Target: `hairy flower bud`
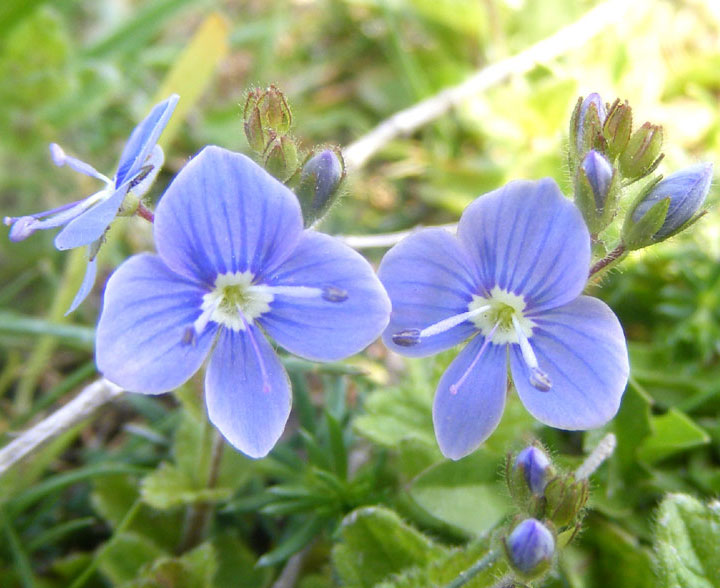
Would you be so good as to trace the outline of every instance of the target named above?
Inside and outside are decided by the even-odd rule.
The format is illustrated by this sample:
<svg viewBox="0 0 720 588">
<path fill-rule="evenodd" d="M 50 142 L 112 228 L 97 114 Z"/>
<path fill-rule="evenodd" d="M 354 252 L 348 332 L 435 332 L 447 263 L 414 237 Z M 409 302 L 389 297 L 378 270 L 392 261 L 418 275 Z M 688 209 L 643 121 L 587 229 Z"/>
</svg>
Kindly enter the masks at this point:
<svg viewBox="0 0 720 588">
<path fill-rule="evenodd" d="M 572 158 L 575 163 L 571 166 L 574 170 L 577 161 L 581 159 L 585 153 L 591 149 L 600 148 L 604 142 L 602 131 L 607 115 L 605 106 L 600 95 L 596 93 L 592 93 L 583 99 L 579 99 L 571 119 L 570 135 Z"/>
<path fill-rule="evenodd" d="M 265 89 L 252 89 L 248 93 L 243 112 L 244 130 L 250 147 L 259 154 L 266 151 L 269 142 L 276 137 L 284 135 L 289 132 L 292 122 L 292 114 L 283 93 L 272 85 Z"/>
<path fill-rule="evenodd" d="M 633 179 L 638 179 L 646 176 L 654 171 L 662 158 L 661 152 L 663 140 L 663 127 L 646 122 L 631 136 L 628 143 L 619 160 L 621 171 L 626 178 Z"/>
<path fill-rule="evenodd" d="M 328 211 L 338 194 L 341 183 L 345 176 L 344 162 L 339 151 L 327 149 L 310 158 L 303 166 L 299 183 L 296 192 L 300 202 L 306 227 L 311 225 Z"/>
<path fill-rule="evenodd" d="M 571 476 L 558 477 L 548 482 L 545 489 L 546 507 L 546 516 L 558 527 L 563 527 L 573 522 L 585 505 L 589 496 L 588 479 L 576 480 Z"/>
<path fill-rule="evenodd" d="M 606 158 L 595 150 L 591 150 L 585 156 L 577 171 L 575 179 L 575 203 L 581 211 L 591 233 L 598 233 L 610 223 L 615 213 L 617 194 L 617 189 L 614 183 L 615 173 L 613 168 Z"/>
<path fill-rule="evenodd" d="M 286 135 L 273 137 L 268 144 L 263 157 L 263 163 L 266 170 L 281 181 L 287 180 L 297 169 L 298 165 L 298 154 L 297 147 L 294 140 L 290 137 Z"/>
<path fill-rule="evenodd" d="M 627 146 L 632 130 L 632 110 L 627 101 L 622 103 L 617 98 L 609 110 L 603 126 L 603 135 L 606 141 L 608 154 L 614 158 L 621 154 Z"/>
<path fill-rule="evenodd" d="M 704 163 L 694 165 L 675 173 L 656 183 L 651 185 L 629 216 L 630 223 L 626 223 L 626 232 L 633 235 L 634 239 L 626 239 L 632 248 L 638 248 L 664 240 L 682 230 L 690 223 L 698 218 L 698 212 L 704 202 L 709 190 L 712 177 L 712 163 Z"/>
<path fill-rule="evenodd" d="M 540 449 L 534 446 L 529 446 L 520 452 L 515 459 L 513 468 L 522 474 L 525 482 L 533 494 L 538 495 L 542 495 L 547 483 L 548 475 L 552 473 L 552 467 L 550 461 L 545 453 Z"/>
<path fill-rule="evenodd" d="M 545 573 L 550 566 L 555 551 L 555 540 L 549 529 L 536 519 L 530 518 L 521 522 L 504 541 L 504 545 L 509 562 L 515 571 L 519 572 L 524 577 L 530 579 L 535 578 Z"/>
</svg>

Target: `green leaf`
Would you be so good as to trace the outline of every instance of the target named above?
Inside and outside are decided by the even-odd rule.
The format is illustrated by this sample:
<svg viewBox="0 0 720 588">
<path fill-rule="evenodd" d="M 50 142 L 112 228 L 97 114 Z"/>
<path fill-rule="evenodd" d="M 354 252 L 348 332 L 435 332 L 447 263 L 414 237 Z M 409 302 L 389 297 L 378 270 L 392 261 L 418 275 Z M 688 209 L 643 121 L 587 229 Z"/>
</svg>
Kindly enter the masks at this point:
<svg viewBox="0 0 720 588">
<path fill-rule="evenodd" d="M 90 351 L 94 349 L 95 333 L 94 328 L 76 325 L 55 323 L 41 318 L 30 317 L 8 312 L 0 312 L 0 335 L 28 336 L 33 338 L 43 335 L 48 335 L 56 338 L 59 342 L 81 350 Z"/>
<path fill-rule="evenodd" d="M 716 502 L 705 505 L 689 495 L 679 494 L 671 494 L 660 505 L 656 522 L 654 546 L 657 558 L 656 565 L 661 588 L 716 588 L 720 587 L 720 514 L 720 505 Z"/>
<path fill-rule="evenodd" d="M 213 579 L 217 569 L 217 558 L 212 544 L 206 543 L 179 557 L 175 558 L 163 558 L 156 560 L 153 564 L 148 566 L 140 573 L 140 577 L 124 585 L 123 588 L 214 588 Z"/>
<path fill-rule="evenodd" d="M 99 571 L 114 585 L 118 585 L 136 578 L 138 570 L 144 565 L 153 561 L 165 554 L 151 541 L 138 533 L 126 532 L 114 536 L 101 550 L 98 556 L 99 560 Z"/>
<path fill-rule="evenodd" d="M 273 574 L 272 568 L 264 568 L 256 567 L 256 556 L 251 550 L 233 535 L 222 533 L 213 539 L 218 561 L 218 569 L 214 579 L 214 588 L 260 588 L 267 585 Z"/>
<path fill-rule="evenodd" d="M 459 461 L 445 461 L 434 466 L 421 474 L 411 483 L 410 494 L 417 504 L 434 517 L 455 527 L 472 536 L 478 536 L 492 529 L 509 511 L 510 506 L 506 493 L 498 481 L 498 472 L 501 468 L 502 460 L 486 451 L 480 450 Z"/>
<path fill-rule="evenodd" d="M 143 479 L 141 486 L 141 495 L 144 502 L 157 509 L 167 509 L 186 504 L 193 504 L 200 501 L 211 502 L 226 500 L 231 496 L 233 492 L 231 488 L 212 488 L 198 487 L 195 481 L 186 471 L 167 463 L 162 463 L 160 467 Z"/>
<path fill-rule="evenodd" d="M 643 442 L 638 449 L 638 458 L 648 463 L 654 463 L 674 454 L 686 451 L 709 443 L 710 439 L 709 435 L 686 415 L 672 407 L 666 414 L 651 418 L 652 433 Z"/>
<path fill-rule="evenodd" d="M 419 566 L 424 567 L 434 559 L 445 554 L 447 549 L 435 544 L 432 540 L 402 521 L 394 511 L 381 507 L 374 506 L 360 508 L 347 515 L 340 526 L 341 542 L 332 549 L 332 561 L 343 585 L 352 588 L 369 588 L 386 579 L 391 575 L 399 573 L 408 568 Z"/>
</svg>

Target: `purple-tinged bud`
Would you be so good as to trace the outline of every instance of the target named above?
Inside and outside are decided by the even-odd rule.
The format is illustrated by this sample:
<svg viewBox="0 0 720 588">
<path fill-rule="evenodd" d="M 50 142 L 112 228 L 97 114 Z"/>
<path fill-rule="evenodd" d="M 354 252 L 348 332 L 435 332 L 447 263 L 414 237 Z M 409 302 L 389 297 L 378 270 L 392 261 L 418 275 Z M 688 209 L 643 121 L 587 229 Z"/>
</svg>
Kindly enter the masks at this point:
<svg viewBox="0 0 720 588">
<path fill-rule="evenodd" d="M 703 163 L 694 165 L 672 174 L 653 185 L 642 198 L 631 214 L 632 227 L 638 226 L 652 209 L 661 208 L 660 204 L 667 200 L 667 211 L 659 227 L 651 233 L 642 236 L 646 245 L 664 240 L 684 229 L 689 224 L 697 220 L 699 211 L 704 202 L 709 190 L 712 178 L 712 163 Z"/>
<path fill-rule="evenodd" d="M 345 170 L 342 156 L 339 150 L 325 149 L 308 160 L 303 167 L 296 192 L 300 202 L 306 226 L 310 226 L 324 215 L 333 204 L 340 192 L 339 188 L 345 176 Z"/>
<path fill-rule="evenodd" d="M 620 169 L 625 178 L 636 180 L 646 176 L 656 169 L 662 158 L 661 152 L 663 140 L 663 130 L 661 126 L 646 122 L 631 136 L 624 151 L 619 157 Z"/>
<path fill-rule="evenodd" d="M 514 570 L 529 579 L 538 577 L 543 574 L 549 569 L 555 551 L 555 541 L 553 535 L 547 527 L 533 517 L 521 522 L 504 541 L 504 545 L 509 562 Z"/>
<path fill-rule="evenodd" d="M 632 110 L 627 101 L 622 103 L 617 98 L 609 110 L 603 126 L 603 134 L 607 144 L 607 149 L 610 156 L 614 158 L 621 154 L 626 147 L 630 138 L 632 130 Z"/>
<path fill-rule="evenodd" d="M 585 156 L 576 173 L 575 180 L 575 203 L 581 211 L 591 233 L 596 234 L 605 228 L 612 220 L 616 212 L 616 204 L 618 192 L 615 180 L 616 174 L 611 164 L 605 157 L 595 150 L 591 150 Z"/>
<path fill-rule="evenodd" d="M 570 137 L 576 163 L 589 149 L 601 148 L 605 142 L 602 131 L 607 115 L 604 103 L 600 95 L 596 93 L 592 93 L 583 99 L 579 99 L 571 120 Z"/>
<path fill-rule="evenodd" d="M 540 449 L 534 446 L 529 446 L 520 452 L 515 459 L 513 469 L 522 474 L 525 482 L 534 495 L 542 496 L 549 477 L 552 474 L 552 469 L 550 461 L 545 453 Z"/>
<path fill-rule="evenodd" d="M 400 331 L 392 335 L 392 341 L 397 345 L 405 347 L 415 346 L 420 340 L 420 329 L 405 329 L 407 330 Z"/>
<path fill-rule="evenodd" d="M 9 240 L 16 242 L 21 241 L 25 239 L 35 232 L 34 224 L 36 226 L 37 220 L 32 216 L 25 216 L 21 217 L 4 217 L 4 224 L 11 227 L 9 233 Z"/>
<path fill-rule="evenodd" d="M 348 298 L 348 294 L 346 290 L 333 286 L 327 286 L 322 289 L 322 298 L 329 302 L 338 303 L 346 301 Z"/>
</svg>

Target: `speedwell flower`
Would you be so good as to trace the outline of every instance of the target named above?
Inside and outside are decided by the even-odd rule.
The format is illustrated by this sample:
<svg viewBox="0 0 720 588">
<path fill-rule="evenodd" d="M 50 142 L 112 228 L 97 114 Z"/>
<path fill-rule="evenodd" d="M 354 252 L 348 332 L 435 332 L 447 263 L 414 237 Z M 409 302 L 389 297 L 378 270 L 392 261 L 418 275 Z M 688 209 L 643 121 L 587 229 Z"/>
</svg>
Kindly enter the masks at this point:
<svg viewBox="0 0 720 588">
<path fill-rule="evenodd" d="M 434 399 L 433 418 L 440 450 L 455 460 L 471 452 L 494 431 L 505 408 L 508 354 L 515 388 L 527 409 L 541 422 L 561 429 L 582 430 L 601 426 L 615 416 L 628 376 L 627 348 L 621 326 L 611 309 L 598 299 L 580 295 L 587 281 L 590 258 L 590 236 L 578 209 L 563 197 L 553 179 L 534 182 L 516 181 L 477 199 L 462 213 L 456 237 L 444 229 L 425 229 L 412 234 L 388 252 L 378 271 L 392 302 L 392 315 L 382 339 L 391 349 L 408 356 L 426 356 L 470 340 L 441 378 Z"/>
<path fill-rule="evenodd" d="M 178 95 L 173 95 L 154 107 L 150 113 L 133 131 L 122 153 L 115 176 L 112 180 L 89 164 L 66 154 L 60 146 L 54 143 L 50 145 L 50 152 L 54 163 L 58 166 L 66 165 L 76 171 L 100 180 L 106 184 L 101 190 L 79 201 L 70 203 L 51 210 L 20 217 L 5 217 L 4 223 L 10 227 L 9 238 L 14 241 L 23 240 L 36 231 L 64 226 L 55 239 L 55 248 L 65 250 L 88 245 L 88 264 L 83 282 L 66 314 L 75 310 L 92 289 L 96 274 L 96 256 L 105 233 L 123 205 L 126 197 L 130 195 L 136 205 L 140 198 L 152 185 L 164 161 L 162 149 L 156 144 L 170 117 L 179 99 Z"/>
<path fill-rule="evenodd" d="M 263 331 L 288 351 L 311 360 L 334 361 L 361 351 L 381 333 L 388 321 L 391 303 L 368 262 L 353 250 L 329 236 L 305 229 L 296 195 L 245 156 L 212 146 L 205 148 L 181 170 L 159 202 L 155 217 L 154 234 L 158 254 L 137 254 L 122 264 L 108 282 L 97 332 L 96 363 L 106 378 L 130 391 L 151 394 L 171 391 L 189 379 L 210 355 L 205 378 L 205 397 L 209 418 L 232 445 L 253 458 L 266 455 L 282 433 L 290 411 L 291 391 L 285 370 Z"/>
</svg>

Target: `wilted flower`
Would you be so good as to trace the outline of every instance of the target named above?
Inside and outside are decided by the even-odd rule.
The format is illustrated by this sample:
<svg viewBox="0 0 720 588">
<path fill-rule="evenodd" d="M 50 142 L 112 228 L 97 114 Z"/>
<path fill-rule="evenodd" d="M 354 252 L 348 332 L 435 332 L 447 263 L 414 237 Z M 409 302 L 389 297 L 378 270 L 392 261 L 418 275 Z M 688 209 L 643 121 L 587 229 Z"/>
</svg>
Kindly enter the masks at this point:
<svg viewBox="0 0 720 588">
<path fill-rule="evenodd" d="M 590 235 L 577 208 L 562 196 L 554 180 L 517 181 L 477 199 L 463 212 L 456 237 L 441 228 L 417 231 L 390 250 L 381 263 L 379 275 L 392 301 L 391 320 L 382 338 L 391 349 L 408 356 L 427 356 L 470 340 L 446 371 L 437 388 L 433 409 L 435 431 L 441 451 L 454 460 L 468 454 L 490 435 L 500 420 L 505 405 L 508 349 L 514 384 L 525 406 L 540 422 L 563 429 L 582 430 L 602 426 L 616 414 L 628 377 L 628 354 L 622 328 L 610 308 L 600 300 L 580 295 L 587 281 L 590 259 Z"/>
<path fill-rule="evenodd" d="M 652 207 L 665 200 L 669 200 L 669 206 L 661 226 L 650 238 L 655 242 L 668 238 L 680 230 L 695 217 L 704 202 L 709 190 L 712 177 L 712 163 L 702 163 L 694 165 L 672 174 L 654 185 L 632 213 L 632 221 L 637 224 L 648 212 Z"/>
<path fill-rule="evenodd" d="M 600 95 L 596 93 L 592 93 L 581 100 L 579 99 L 572 117 L 570 133 L 572 146 L 575 150 L 577 157 L 581 157 L 590 149 L 594 148 L 598 140 L 602 139 L 602 130 L 607 115 L 605 105 Z"/>
<path fill-rule="evenodd" d="M 513 568 L 525 576 L 533 577 L 542 574 L 548 569 L 554 553 L 555 543 L 552 533 L 541 522 L 531 517 L 521 522 L 505 540 L 505 547 L 508 558 Z"/>
<path fill-rule="evenodd" d="M 67 313 L 72 312 L 85 298 L 94 284 L 96 273 L 96 256 L 105 233 L 123 205 L 126 196 L 131 195 L 136 204 L 153 183 L 164 161 L 163 151 L 156 143 L 168 122 L 179 99 L 178 95 L 173 95 L 154 107 L 150 113 L 133 131 L 122 153 L 115 176 L 111 179 L 97 171 L 89 164 L 66 154 L 60 146 L 54 143 L 50 145 L 51 156 L 57 167 L 66 165 L 76 171 L 103 181 L 106 185 L 101 190 L 79 201 L 70 203 L 54 209 L 22 217 L 4 217 L 5 224 L 11 226 L 9 236 L 12 241 L 22 241 L 36 231 L 64 226 L 55 239 L 55 245 L 60 251 L 88 245 L 89 261 L 83 282 Z"/>
<path fill-rule="evenodd" d="M 153 229 L 158 255 L 140 254 L 124 262 L 109 280 L 97 332 L 96 357 L 98 368 L 108 379 L 130 391 L 152 394 L 173 390 L 189 379 L 210 354 L 205 380 L 205 398 L 210 419 L 230 443 L 251 457 L 266 456 L 281 434 L 290 411 L 291 391 L 285 370 L 263 331 L 288 351 L 311 360 L 334 361 L 359 352 L 378 336 L 389 320 L 389 300 L 368 262 L 353 250 L 329 236 L 304 228 L 296 195 L 245 156 L 212 146 L 205 148 L 179 172 L 158 205 Z"/>
</svg>

